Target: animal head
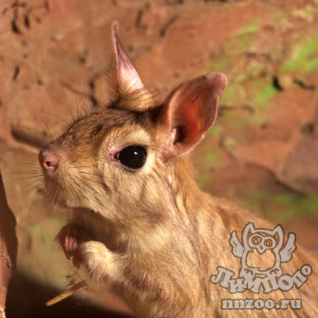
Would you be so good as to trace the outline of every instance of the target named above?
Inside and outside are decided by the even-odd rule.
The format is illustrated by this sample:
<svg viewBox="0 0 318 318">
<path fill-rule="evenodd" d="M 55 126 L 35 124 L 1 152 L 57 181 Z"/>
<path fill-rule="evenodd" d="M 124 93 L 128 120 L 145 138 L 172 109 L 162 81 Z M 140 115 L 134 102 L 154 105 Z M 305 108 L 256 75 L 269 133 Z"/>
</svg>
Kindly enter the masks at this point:
<svg viewBox="0 0 318 318">
<path fill-rule="evenodd" d="M 137 72 L 125 53 L 118 39 L 116 22 L 112 27 L 113 53 L 113 64 L 110 73 L 112 101 L 107 105 L 101 105 L 76 120 L 64 134 L 41 150 L 39 160 L 42 167 L 48 196 L 53 202 L 69 208 L 84 208 L 94 211 L 119 224 L 136 221 L 141 227 L 145 220 L 159 222 L 168 206 L 174 204 L 176 192 L 182 187 L 186 188 L 186 181 L 191 173 L 191 166 L 188 162 L 187 155 L 203 138 L 205 133 L 213 124 L 216 117 L 218 100 L 227 85 L 227 78 L 218 72 L 201 76 L 178 86 L 163 103 L 156 104 L 148 90 L 144 86 Z"/>
</svg>

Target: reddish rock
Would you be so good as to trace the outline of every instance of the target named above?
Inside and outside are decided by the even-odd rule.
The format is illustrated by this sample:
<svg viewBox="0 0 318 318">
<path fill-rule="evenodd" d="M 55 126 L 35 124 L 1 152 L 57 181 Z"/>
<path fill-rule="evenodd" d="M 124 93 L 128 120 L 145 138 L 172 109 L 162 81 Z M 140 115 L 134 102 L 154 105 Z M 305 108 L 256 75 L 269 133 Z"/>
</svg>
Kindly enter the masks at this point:
<svg viewBox="0 0 318 318">
<path fill-rule="evenodd" d="M 37 155 L 40 145 L 59 135 L 81 110 L 108 101 L 108 96 L 103 74 L 111 59 L 110 25 L 113 20 L 119 20 L 121 42 L 138 69 L 145 84 L 153 86 L 159 100 L 182 81 L 213 71 L 225 72 L 229 79 L 229 86 L 220 103 L 220 112 L 215 126 L 202 146 L 193 154 L 202 187 L 211 192 L 231 199 L 278 223 L 295 207 L 295 199 L 298 203 L 296 220 L 308 212 L 315 213 L 314 199 L 318 194 L 318 151 L 316 144 L 318 63 L 317 26 L 318 10 L 317 1 L 294 0 L 254 1 L 137 0 L 87 1 L 83 0 L 65 1 L 27 0 L 23 2 L 5 0 L 0 3 L 1 22 L 0 45 L 0 166 L 3 171 L 8 202 L 16 217 L 19 240 L 18 260 L 20 273 L 28 273 L 46 286 L 64 289 L 68 282 L 63 278 L 71 272 L 61 253 L 54 247 L 53 238 L 66 216 L 65 211 L 57 211 L 43 201 L 43 184 L 40 179 Z M 317 248 L 317 223 L 314 217 L 306 235 L 312 249 Z M 108 307 L 125 310 L 122 303 L 116 303 L 112 297 L 101 295 L 98 301 Z"/>
</svg>

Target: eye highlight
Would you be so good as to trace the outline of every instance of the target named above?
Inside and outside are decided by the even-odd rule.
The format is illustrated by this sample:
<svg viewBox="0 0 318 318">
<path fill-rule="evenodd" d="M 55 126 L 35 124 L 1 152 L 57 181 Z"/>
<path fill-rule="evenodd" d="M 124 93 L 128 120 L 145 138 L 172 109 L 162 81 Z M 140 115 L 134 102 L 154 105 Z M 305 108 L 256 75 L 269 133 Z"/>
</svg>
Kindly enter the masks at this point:
<svg viewBox="0 0 318 318">
<path fill-rule="evenodd" d="M 134 146 L 129 146 L 123 149 L 114 156 L 114 158 L 118 161 L 124 166 L 130 169 L 136 170 L 139 169 L 143 166 L 146 161 L 147 156 L 147 152 L 145 148 L 138 146 L 132 145 Z"/>
</svg>

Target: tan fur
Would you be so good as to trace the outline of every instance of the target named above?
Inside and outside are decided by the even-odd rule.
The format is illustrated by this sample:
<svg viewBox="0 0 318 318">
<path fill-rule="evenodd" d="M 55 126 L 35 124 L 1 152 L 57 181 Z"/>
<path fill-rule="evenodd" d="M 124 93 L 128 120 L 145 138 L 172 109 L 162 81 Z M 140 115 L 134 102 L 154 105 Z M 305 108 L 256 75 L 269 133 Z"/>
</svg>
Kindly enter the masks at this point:
<svg viewBox="0 0 318 318">
<path fill-rule="evenodd" d="M 201 191 L 196 184 L 194 171 L 187 151 L 177 155 L 169 150 L 182 139 L 183 135 L 176 137 L 178 127 L 169 127 L 166 110 L 171 99 L 161 105 L 152 104 L 148 91 L 139 91 L 132 95 L 133 85 L 128 90 L 125 78 L 125 95 L 119 96 L 115 102 L 99 109 L 77 120 L 67 132 L 42 150 L 40 157 L 41 165 L 48 154 L 59 157 L 58 166 L 53 172 L 43 169 L 48 197 L 56 203 L 71 209 L 72 216 L 68 224 L 59 233 L 58 238 L 65 251 L 65 236 L 73 237 L 77 244 L 73 251 L 66 251 L 84 276 L 88 285 L 97 283 L 113 289 L 124 299 L 137 317 L 173 318 L 180 317 L 318 317 L 317 300 L 317 265 L 300 247 L 294 252 L 292 260 L 284 265 L 284 272 L 291 275 L 305 264 L 311 264 L 313 273 L 302 287 L 285 292 L 277 291 L 270 294 L 255 294 L 248 292 L 241 294 L 229 294 L 227 290 L 210 282 L 210 276 L 216 274 L 218 265 L 239 272 L 240 260 L 232 255 L 229 243 L 230 233 L 235 230 L 240 233 L 247 223 L 254 222 L 255 227 L 272 229 L 274 226 L 222 199 L 215 198 Z M 303 299 L 303 310 L 221 310 L 221 300 L 230 298 L 295 299 Z M 136 171 L 129 171 L 112 159 L 112 154 L 129 145 L 141 145 L 147 149 L 147 160 L 144 166 Z M 195 145 L 200 138 L 199 134 L 191 143 Z M 272 261 L 265 258 L 264 263 Z M 143 105 L 139 110 L 138 105 Z"/>
</svg>

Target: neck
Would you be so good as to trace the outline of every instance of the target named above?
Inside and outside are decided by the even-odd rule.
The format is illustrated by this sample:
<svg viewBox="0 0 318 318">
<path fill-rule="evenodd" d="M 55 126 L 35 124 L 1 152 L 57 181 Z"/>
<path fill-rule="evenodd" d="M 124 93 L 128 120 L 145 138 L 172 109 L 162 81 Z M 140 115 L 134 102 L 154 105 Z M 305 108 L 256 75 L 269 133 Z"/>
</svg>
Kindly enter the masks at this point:
<svg viewBox="0 0 318 318">
<path fill-rule="evenodd" d="M 118 235 L 127 241 L 131 245 L 142 246 L 146 249 L 149 245 L 152 250 L 156 245 L 159 249 L 163 243 L 170 237 L 172 232 L 183 223 L 191 218 L 196 217 L 203 208 L 202 199 L 204 195 L 198 186 L 195 180 L 195 171 L 189 159 L 185 156 L 166 163 L 167 168 L 164 180 L 159 181 L 157 187 L 156 195 L 143 205 L 144 210 L 140 213 L 148 217 L 151 212 L 151 217 L 143 219 L 130 219 L 123 229 L 118 231 Z"/>
</svg>

